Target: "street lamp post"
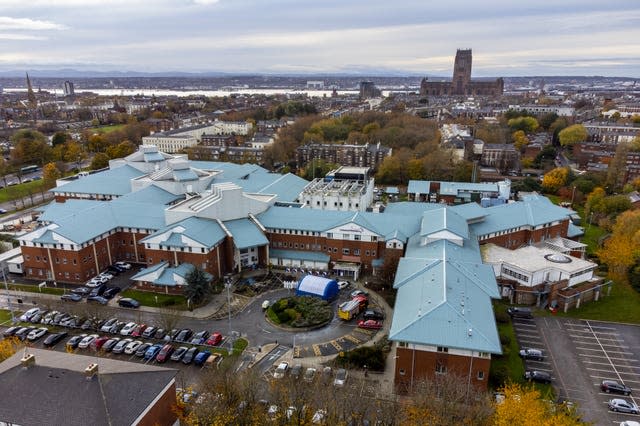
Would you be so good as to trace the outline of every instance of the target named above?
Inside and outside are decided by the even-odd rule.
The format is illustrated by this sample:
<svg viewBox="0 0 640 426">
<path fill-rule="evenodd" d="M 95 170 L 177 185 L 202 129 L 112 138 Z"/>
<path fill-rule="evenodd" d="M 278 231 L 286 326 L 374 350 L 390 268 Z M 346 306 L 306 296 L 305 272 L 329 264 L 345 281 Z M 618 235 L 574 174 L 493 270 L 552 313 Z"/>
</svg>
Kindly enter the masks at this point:
<svg viewBox="0 0 640 426">
<path fill-rule="evenodd" d="M 233 341 L 232 337 L 231 320 L 231 300 L 230 296 L 231 278 L 230 274 L 225 275 L 225 285 L 227 292 L 228 317 L 228 333 L 230 344 L 230 349 L 232 349 Z"/>
<path fill-rule="evenodd" d="M 10 311 L 11 317 L 11 324 L 15 323 L 15 320 L 12 306 L 11 306 L 9 294 L 8 286 L 5 273 L 4 265 L 0 265 L 0 267 L 2 270 L 2 274 L 6 293 L 7 301 L 7 305 Z"/>
</svg>

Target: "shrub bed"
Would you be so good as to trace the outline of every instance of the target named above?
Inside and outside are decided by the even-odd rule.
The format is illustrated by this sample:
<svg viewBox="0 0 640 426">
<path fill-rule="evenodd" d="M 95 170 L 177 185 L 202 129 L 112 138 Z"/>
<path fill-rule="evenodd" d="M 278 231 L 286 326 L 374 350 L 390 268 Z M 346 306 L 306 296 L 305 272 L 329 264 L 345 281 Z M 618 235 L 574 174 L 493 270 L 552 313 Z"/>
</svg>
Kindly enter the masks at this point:
<svg viewBox="0 0 640 426">
<path fill-rule="evenodd" d="M 296 296 L 280 299 L 269 307 L 266 314 L 271 321 L 277 324 L 286 325 L 295 328 L 310 327 L 326 323 L 333 317 L 333 311 L 330 305 L 325 301 L 321 299 L 309 296 Z"/>
</svg>

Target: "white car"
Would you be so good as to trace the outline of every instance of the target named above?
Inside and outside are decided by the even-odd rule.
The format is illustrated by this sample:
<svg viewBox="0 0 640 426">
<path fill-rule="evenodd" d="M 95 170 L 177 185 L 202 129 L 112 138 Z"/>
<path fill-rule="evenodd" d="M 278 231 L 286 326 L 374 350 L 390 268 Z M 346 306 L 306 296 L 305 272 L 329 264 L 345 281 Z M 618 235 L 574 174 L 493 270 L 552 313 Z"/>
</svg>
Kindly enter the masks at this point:
<svg viewBox="0 0 640 426">
<path fill-rule="evenodd" d="M 32 308 L 28 310 L 23 314 L 19 318 L 21 322 L 29 322 L 32 317 L 41 312 L 40 308 L 35 307 L 37 308 Z"/>
<path fill-rule="evenodd" d="M 318 409 L 314 414 L 312 418 L 312 423 L 314 424 L 318 424 L 323 423 L 327 415 L 327 411 L 322 409 Z"/>
<path fill-rule="evenodd" d="M 343 387 L 345 384 L 348 377 L 348 373 L 344 368 L 343 370 L 342 368 L 337 370 L 336 375 L 334 381 L 334 386 L 339 387 Z"/>
<path fill-rule="evenodd" d="M 87 336 L 82 339 L 78 345 L 78 348 L 83 349 L 85 349 L 89 347 L 93 341 L 99 337 L 97 334 L 93 334 Z"/>
<path fill-rule="evenodd" d="M 40 328 L 38 328 L 33 330 L 27 335 L 27 339 L 31 341 L 33 341 L 37 340 L 43 336 L 48 332 L 48 329 L 44 327 Z"/>
<path fill-rule="evenodd" d="M 117 318 L 111 318 L 103 323 L 100 329 L 101 333 L 102 332 L 110 333 L 116 325 L 118 321 Z"/>
<path fill-rule="evenodd" d="M 133 322 L 129 322 L 120 330 L 120 334 L 124 336 L 126 336 L 130 335 L 137 326 L 137 324 Z"/>
<path fill-rule="evenodd" d="M 137 340 L 139 341 L 133 341 L 127 344 L 125 348 L 124 349 L 124 353 L 129 355 L 134 354 L 137 350 L 143 343 L 144 342 Z"/>
<path fill-rule="evenodd" d="M 93 278 L 85 284 L 86 287 L 93 288 L 97 287 L 103 283 L 99 280 L 95 278 Z"/>
<path fill-rule="evenodd" d="M 281 362 L 276 369 L 273 374 L 274 379 L 279 379 L 284 377 L 287 371 L 288 371 L 289 365 L 287 362 Z"/>
<path fill-rule="evenodd" d="M 339 280 L 338 285 L 339 290 L 345 289 L 345 288 L 349 287 L 350 283 L 347 281 L 340 281 Z"/>
<path fill-rule="evenodd" d="M 114 263 L 116 264 L 115 265 L 119 267 L 127 270 L 131 269 L 131 264 L 125 262 L 119 261 Z"/>
<path fill-rule="evenodd" d="M 102 272 L 104 273 L 99 274 L 99 277 L 103 277 L 109 280 L 113 279 L 114 277 L 113 275 L 107 272 Z"/>
<path fill-rule="evenodd" d="M 126 338 L 121 340 L 113 347 L 112 352 L 117 354 L 119 353 L 123 353 L 127 345 L 128 345 L 133 342 L 133 340 L 128 338 Z"/>
</svg>

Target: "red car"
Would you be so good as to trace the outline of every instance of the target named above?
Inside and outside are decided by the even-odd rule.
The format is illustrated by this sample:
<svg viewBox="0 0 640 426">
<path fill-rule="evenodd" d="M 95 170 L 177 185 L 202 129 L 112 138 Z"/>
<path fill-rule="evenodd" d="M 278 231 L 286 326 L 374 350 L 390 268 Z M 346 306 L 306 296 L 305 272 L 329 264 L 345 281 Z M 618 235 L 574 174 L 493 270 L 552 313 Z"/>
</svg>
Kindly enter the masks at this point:
<svg viewBox="0 0 640 426">
<path fill-rule="evenodd" d="M 172 354 L 173 353 L 175 348 L 170 344 L 165 344 L 161 349 L 157 356 L 156 357 L 156 361 L 160 363 L 162 363 L 169 359 Z"/>
<path fill-rule="evenodd" d="M 90 346 L 92 350 L 96 351 L 100 350 L 105 343 L 111 338 L 107 336 L 103 336 L 96 339 L 94 339 Z"/>
<path fill-rule="evenodd" d="M 376 329 L 374 330 L 380 329 L 384 326 L 382 321 L 374 320 L 361 320 L 357 323 L 359 328 L 370 329 Z"/>
<path fill-rule="evenodd" d="M 215 332 L 213 333 L 212 333 L 206 342 L 206 345 L 216 346 L 217 345 L 221 342 L 222 338 L 222 336 L 220 333 L 216 332 Z"/>
<path fill-rule="evenodd" d="M 141 324 L 134 328 L 134 329 L 131 334 L 132 337 L 141 337 L 142 335 L 142 334 L 147 327 L 145 324 Z"/>
</svg>

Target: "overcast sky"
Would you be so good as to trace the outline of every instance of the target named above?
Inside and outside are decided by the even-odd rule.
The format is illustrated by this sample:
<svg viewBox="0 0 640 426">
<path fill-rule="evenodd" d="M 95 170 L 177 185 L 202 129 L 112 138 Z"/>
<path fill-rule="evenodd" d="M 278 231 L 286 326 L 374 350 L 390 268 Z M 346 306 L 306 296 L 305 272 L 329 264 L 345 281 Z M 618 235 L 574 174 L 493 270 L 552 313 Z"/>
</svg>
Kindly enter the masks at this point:
<svg viewBox="0 0 640 426">
<path fill-rule="evenodd" d="M 5 0 L 0 0 L 0 70 L 63 68 L 151 72 L 184 71 L 191 72 L 214 71 L 260 73 L 322 73 L 361 72 L 366 74 L 401 73 L 451 76 L 456 48 L 473 48 L 473 76 L 592 75 L 640 77 L 640 0 L 634 0 L 520 0 L 452 0 L 446 1 L 410 0 Z"/>
</svg>

